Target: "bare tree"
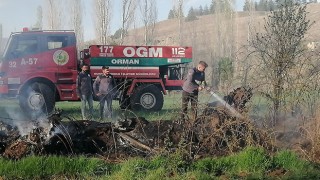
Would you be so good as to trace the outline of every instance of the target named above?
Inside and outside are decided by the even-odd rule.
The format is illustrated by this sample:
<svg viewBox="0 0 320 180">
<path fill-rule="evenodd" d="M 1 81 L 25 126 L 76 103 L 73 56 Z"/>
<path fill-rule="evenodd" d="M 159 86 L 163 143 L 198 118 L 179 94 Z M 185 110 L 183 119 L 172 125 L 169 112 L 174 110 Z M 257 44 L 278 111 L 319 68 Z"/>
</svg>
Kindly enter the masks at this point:
<svg viewBox="0 0 320 180">
<path fill-rule="evenodd" d="M 155 24 L 156 26 L 158 12 L 157 11 L 156 0 L 141 0 L 140 5 L 140 9 L 143 23 L 144 27 L 144 43 L 145 45 L 149 45 L 153 43 L 153 38 L 155 31 Z"/>
<path fill-rule="evenodd" d="M 42 29 L 43 23 L 43 13 L 42 8 L 43 7 L 39 6 L 37 8 L 37 20 L 35 25 L 33 26 L 38 29 Z"/>
<path fill-rule="evenodd" d="M 248 42 L 252 41 L 253 31 L 254 33 L 254 29 L 255 23 L 254 25 L 255 19 L 254 20 L 255 14 L 255 8 L 253 0 L 246 0 L 245 3 L 243 10 L 248 12 L 249 16 L 249 18 L 247 26 L 247 42 Z M 237 71 L 242 79 L 241 80 L 242 85 L 245 86 L 248 84 L 248 79 L 249 71 L 251 67 L 250 62 L 252 59 L 252 57 L 248 56 L 244 59 L 244 60 L 240 62 L 240 60 L 236 61 L 239 63 L 236 67 L 236 73 Z M 248 51 L 247 47 L 246 46 L 245 50 Z M 236 49 L 237 49 L 238 52 L 238 46 Z M 237 31 L 239 30 L 237 27 Z"/>
<path fill-rule="evenodd" d="M 46 0 L 45 2 L 47 17 L 47 23 L 48 29 L 54 30 L 61 29 L 62 27 L 62 12 L 63 10 L 61 6 L 63 4 L 61 0 Z"/>
<path fill-rule="evenodd" d="M 82 18 L 82 13 L 83 15 L 82 8 L 82 4 L 81 0 L 69 0 L 69 4 L 71 12 L 70 20 L 71 24 L 71 25 L 75 32 L 77 40 L 77 46 L 78 50 L 82 49 L 83 47 L 82 48 L 84 41 L 83 31 Z"/>
<path fill-rule="evenodd" d="M 121 26 L 120 39 L 120 43 L 118 44 L 122 45 L 124 41 L 124 39 L 127 34 L 127 32 L 134 19 L 136 7 L 137 5 L 137 0 L 122 0 L 122 13 Z"/>
<path fill-rule="evenodd" d="M 212 82 L 213 86 L 221 88 L 227 92 L 229 91 L 228 88 L 230 88 L 233 75 L 233 63 L 235 59 L 235 33 L 236 28 L 235 23 L 235 16 L 236 14 L 233 8 L 235 3 L 235 0 L 216 0 L 214 7 L 214 14 L 213 18 L 215 24 L 214 29 L 215 32 L 213 36 L 212 51 L 211 64 L 213 68 L 214 72 L 212 75 Z M 228 77 L 226 78 L 222 77 Z"/>
<path fill-rule="evenodd" d="M 95 14 L 95 16 L 93 16 L 95 23 L 95 31 L 97 38 L 97 43 L 104 44 L 108 44 L 108 40 L 110 28 L 111 13 L 112 7 L 112 0 L 95 0 L 97 1 L 93 1 L 93 5 Z"/>
<path fill-rule="evenodd" d="M 183 22 L 184 16 L 183 12 L 184 4 L 184 0 L 173 0 L 173 7 L 174 5 L 173 9 L 175 10 L 174 12 L 176 13 L 175 16 L 177 18 L 179 26 L 179 45 L 182 45 L 183 43 L 182 39 L 184 38 L 182 38 L 183 30 L 182 32 L 183 28 Z"/>
<path fill-rule="evenodd" d="M 297 77 L 305 75 L 311 75 L 310 71 L 305 68 L 309 63 L 305 62 L 310 58 L 302 57 L 306 51 L 303 45 L 303 40 L 306 33 L 310 28 L 312 24 L 307 18 L 306 5 L 300 5 L 296 4 L 292 1 L 287 1 L 287 0 L 280 4 L 277 11 L 273 11 L 267 18 L 263 33 L 257 33 L 250 43 L 253 48 L 253 52 L 259 56 L 259 61 L 255 69 L 259 72 L 255 74 L 255 82 L 259 82 L 263 89 L 261 88 L 262 93 L 273 103 L 273 118 L 272 125 L 275 125 L 279 118 L 283 109 L 287 90 L 292 89 L 294 81 L 298 80 Z M 302 82 L 299 77 L 299 84 L 304 84 L 307 82 Z M 297 78 L 292 79 L 293 75 Z"/>
</svg>

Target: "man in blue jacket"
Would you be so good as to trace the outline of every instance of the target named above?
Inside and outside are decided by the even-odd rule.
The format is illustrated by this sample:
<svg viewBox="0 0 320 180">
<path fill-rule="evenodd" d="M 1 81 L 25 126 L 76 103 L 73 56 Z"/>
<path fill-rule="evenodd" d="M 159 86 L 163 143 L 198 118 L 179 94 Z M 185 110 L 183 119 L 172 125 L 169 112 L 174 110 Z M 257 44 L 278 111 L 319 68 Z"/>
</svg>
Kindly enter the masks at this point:
<svg viewBox="0 0 320 180">
<path fill-rule="evenodd" d="M 188 73 L 182 87 L 183 90 L 182 95 L 182 112 L 181 119 L 186 121 L 185 117 L 186 118 L 189 100 L 191 103 L 192 116 L 193 120 L 195 120 L 197 116 L 198 92 L 204 89 L 206 85 L 205 78 L 205 70 L 208 66 L 207 62 L 201 61 L 196 65 L 198 66 L 188 70 Z"/>
</svg>

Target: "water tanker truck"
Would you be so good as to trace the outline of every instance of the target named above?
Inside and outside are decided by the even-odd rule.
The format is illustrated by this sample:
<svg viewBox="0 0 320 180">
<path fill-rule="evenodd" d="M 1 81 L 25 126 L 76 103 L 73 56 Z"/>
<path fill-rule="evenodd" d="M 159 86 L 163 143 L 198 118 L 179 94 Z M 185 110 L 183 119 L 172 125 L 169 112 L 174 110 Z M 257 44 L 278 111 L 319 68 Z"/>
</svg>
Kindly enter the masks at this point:
<svg viewBox="0 0 320 180">
<path fill-rule="evenodd" d="M 146 110 L 157 111 L 162 109 L 164 101 L 163 95 L 167 95 L 167 90 L 180 90 L 183 82 L 184 73 L 188 63 L 192 62 L 192 47 L 166 46 L 128 46 L 106 45 L 91 45 L 87 48 L 77 52 L 76 37 L 74 32 L 61 30 L 57 31 L 30 31 L 24 28 L 24 31 L 12 33 L 7 43 L 0 65 L 0 98 L 15 98 L 19 100 L 19 104 L 22 110 L 29 114 L 49 113 L 52 112 L 57 101 L 79 101 L 76 92 L 76 79 L 81 65 L 85 63 L 89 65 L 90 69 L 90 73 L 94 80 L 101 72 L 101 66 L 108 66 L 117 83 L 118 93 L 117 99 L 121 108 L 130 108 L 134 110 Z"/>
</svg>

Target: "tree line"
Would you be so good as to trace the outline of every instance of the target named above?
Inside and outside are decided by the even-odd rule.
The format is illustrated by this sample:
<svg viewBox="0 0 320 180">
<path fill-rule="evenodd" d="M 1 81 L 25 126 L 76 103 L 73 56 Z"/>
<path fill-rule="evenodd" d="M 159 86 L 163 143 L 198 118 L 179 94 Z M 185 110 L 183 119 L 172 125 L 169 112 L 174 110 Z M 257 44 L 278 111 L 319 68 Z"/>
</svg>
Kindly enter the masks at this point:
<svg viewBox="0 0 320 180">
<path fill-rule="evenodd" d="M 211 14 L 215 14 L 217 12 L 217 8 L 221 9 L 219 8 L 230 10 L 232 9 L 230 1 L 218 0 L 212 0 L 209 6 L 207 5 L 202 6 L 201 4 L 198 8 L 196 8 L 192 6 L 189 8 L 187 16 L 185 17 L 185 21 L 187 22 L 196 20 L 198 19 L 197 16 L 202 16 Z M 168 18 L 168 19 L 172 19 L 177 18 L 179 17 L 177 13 L 178 10 L 174 7 L 169 11 Z M 184 17 L 183 13 L 182 16 L 183 17 Z"/>
<path fill-rule="evenodd" d="M 286 1 L 299 4 L 316 3 L 317 3 L 317 0 L 258 0 L 260 1 L 252 0 L 246 0 L 244 5 L 243 7 L 243 11 L 249 11 L 253 9 L 253 10 L 260 11 L 272 11 L 277 9 L 282 4 Z"/>
<path fill-rule="evenodd" d="M 188 12 L 188 14 L 186 18 L 186 21 L 190 21 L 198 19 L 197 18 L 197 16 L 201 16 L 206 15 L 213 14 L 214 12 L 213 6 L 208 7 L 208 5 L 205 5 L 204 8 L 201 4 L 198 8 L 191 7 Z M 168 17 L 168 19 L 171 19 L 178 18 L 177 13 L 175 9 L 171 9 L 169 12 Z M 184 16 L 183 14 L 182 16 Z"/>
<path fill-rule="evenodd" d="M 283 4 L 285 0 L 261 0 L 257 1 L 253 0 L 246 0 L 244 5 L 243 7 L 243 11 L 248 11 L 252 10 L 259 11 L 271 11 L 276 10 L 279 6 L 279 5 Z M 209 8 L 208 4 L 203 7 L 201 4 L 198 8 L 192 7 L 190 7 L 190 8 L 187 15 L 185 18 L 186 23 L 187 22 L 192 21 L 199 19 L 196 17 L 205 15 L 214 14 L 215 12 L 215 8 L 217 5 L 218 0 L 212 0 L 212 1 Z M 300 4 L 315 3 L 317 3 L 317 0 L 291 0 L 292 2 Z M 176 9 L 171 9 L 168 15 L 168 19 L 172 19 L 177 18 L 176 11 Z"/>
</svg>

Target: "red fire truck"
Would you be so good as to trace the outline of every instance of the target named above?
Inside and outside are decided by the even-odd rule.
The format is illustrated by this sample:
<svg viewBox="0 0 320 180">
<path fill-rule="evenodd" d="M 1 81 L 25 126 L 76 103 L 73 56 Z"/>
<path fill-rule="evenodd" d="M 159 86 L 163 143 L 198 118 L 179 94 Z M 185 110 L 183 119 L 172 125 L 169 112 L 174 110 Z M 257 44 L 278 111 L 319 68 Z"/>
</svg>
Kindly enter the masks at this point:
<svg viewBox="0 0 320 180">
<path fill-rule="evenodd" d="M 75 33 L 72 31 L 31 31 L 24 29 L 24 31 L 11 34 L 4 52 L 0 66 L 0 96 L 3 98 L 7 97 L 18 98 L 20 106 L 25 112 L 32 113 L 50 113 L 54 108 L 56 101 L 75 101 L 79 100 L 76 94 L 76 78 L 82 63 L 90 64 L 90 72 L 93 78 L 102 72 L 101 67 L 105 65 L 110 67 L 110 71 L 117 80 L 119 94 L 117 98 L 122 108 L 126 108 L 152 110 L 161 110 L 163 106 L 163 96 L 168 92 L 165 90 L 177 90 L 181 89 L 182 81 L 187 64 L 192 61 L 192 47 L 164 46 L 125 46 L 103 45 L 92 45 L 88 48 L 81 51 L 78 58 Z"/>
</svg>

